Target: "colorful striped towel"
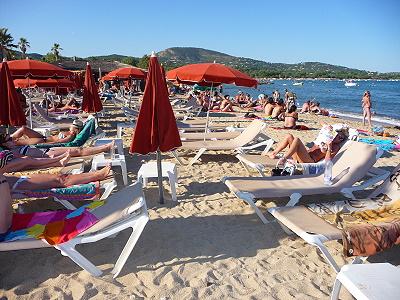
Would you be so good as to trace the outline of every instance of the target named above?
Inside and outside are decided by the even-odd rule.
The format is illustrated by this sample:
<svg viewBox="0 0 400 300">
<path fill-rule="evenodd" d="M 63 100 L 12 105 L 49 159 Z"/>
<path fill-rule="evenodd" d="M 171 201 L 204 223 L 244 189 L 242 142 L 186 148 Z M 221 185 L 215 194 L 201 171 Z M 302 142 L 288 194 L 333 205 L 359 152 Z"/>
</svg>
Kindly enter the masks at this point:
<svg viewBox="0 0 400 300">
<path fill-rule="evenodd" d="M 39 239 L 43 239 L 51 245 L 61 244 L 73 238 L 82 232 L 83 232 L 98 222 L 98 218 L 89 211 L 104 204 L 104 201 L 96 201 L 75 210 L 68 210 L 44 212 L 39 212 L 24 214 L 14 214 L 11 227 L 8 232 L 0 235 L 0 242 L 9 242 L 17 240 L 22 240 L 32 238 Z"/>
</svg>

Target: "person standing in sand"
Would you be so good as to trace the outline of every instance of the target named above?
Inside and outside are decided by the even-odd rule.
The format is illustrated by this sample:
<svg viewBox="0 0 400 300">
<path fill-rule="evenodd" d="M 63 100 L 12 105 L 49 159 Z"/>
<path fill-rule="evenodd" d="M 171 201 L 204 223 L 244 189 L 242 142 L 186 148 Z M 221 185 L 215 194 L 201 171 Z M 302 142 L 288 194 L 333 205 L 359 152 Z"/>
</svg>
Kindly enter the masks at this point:
<svg viewBox="0 0 400 300">
<path fill-rule="evenodd" d="M 365 118 L 367 118 L 370 130 L 372 128 L 371 121 L 371 96 L 369 91 L 365 91 L 361 102 L 362 103 L 363 115 L 363 124 L 365 127 Z"/>
</svg>

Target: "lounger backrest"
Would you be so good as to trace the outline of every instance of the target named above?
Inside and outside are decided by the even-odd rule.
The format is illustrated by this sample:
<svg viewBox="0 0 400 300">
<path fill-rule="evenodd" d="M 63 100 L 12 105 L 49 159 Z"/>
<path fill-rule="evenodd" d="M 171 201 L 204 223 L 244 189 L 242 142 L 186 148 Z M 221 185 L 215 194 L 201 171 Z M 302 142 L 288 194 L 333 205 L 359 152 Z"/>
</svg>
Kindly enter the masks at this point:
<svg viewBox="0 0 400 300">
<path fill-rule="evenodd" d="M 233 139 L 232 138 L 232 142 L 237 146 L 235 147 L 240 147 L 244 146 L 254 140 L 260 133 L 262 129 L 266 126 L 264 122 L 260 120 L 253 120 L 240 135 Z"/>
<path fill-rule="evenodd" d="M 350 141 L 344 150 L 337 153 L 332 161 L 333 163 L 332 175 L 333 179 L 344 171 L 348 169 L 348 172 L 344 174 L 341 178 L 338 183 L 339 185 L 350 186 L 364 177 L 370 168 L 374 165 L 376 161 L 376 157 L 377 149 L 375 146 L 362 143 L 354 141 Z"/>
<path fill-rule="evenodd" d="M 380 187 L 375 190 L 369 197 L 370 198 L 374 198 L 382 194 L 386 195 L 390 200 L 400 200 L 400 163 L 391 173 L 389 177 L 384 181 Z"/>
<path fill-rule="evenodd" d="M 47 114 L 45 110 L 38 105 L 37 104 L 33 104 L 34 109 L 35 109 L 40 116 L 42 118 L 48 122 L 53 122 L 53 121 Z"/>
<path fill-rule="evenodd" d="M 125 188 L 110 196 L 106 199 L 105 204 L 91 211 L 100 221 L 83 233 L 86 234 L 98 231 L 116 222 L 121 221 L 142 206 L 146 209 L 145 201 L 141 183 L 136 183 Z"/>
</svg>

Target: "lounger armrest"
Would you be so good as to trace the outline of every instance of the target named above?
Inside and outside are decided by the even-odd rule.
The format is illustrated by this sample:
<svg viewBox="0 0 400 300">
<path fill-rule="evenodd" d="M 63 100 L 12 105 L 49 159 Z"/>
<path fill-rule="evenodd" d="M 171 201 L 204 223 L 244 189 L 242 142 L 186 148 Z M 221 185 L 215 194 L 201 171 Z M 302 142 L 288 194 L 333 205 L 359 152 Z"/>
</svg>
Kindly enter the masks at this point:
<svg viewBox="0 0 400 300">
<path fill-rule="evenodd" d="M 341 193 L 347 197 L 354 199 L 355 199 L 353 193 L 357 191 L 361 191 L 376 184 L 381 181 L 384 181 L 390 174 L 391 173 L 387 171 L 385 172 L 380 174 L 373 177 L 361 184 L 347 188 L 345 188 L 341 189 Z"/>
<path fill-rule="evenodd" d="M 260 147 L 265 146 L 265 150 L 264 148 L 263 152 L 264 153 L 268 152 L 270 148 L 271 148 L 274 142 L 272 139 L 270 139 L 263 141 L 249 146 L 245 146 L 237 148 L 236 151 L 238 151 L 240 153 L 245 153 L 245 151 L 254 149 Z"/>
<path fill-rule="evenodd" d="M 377 147 L 376 160 L 377 160 L 383 155 L 384 151 L 384 150 L 379 147 Z"/>
</svg>

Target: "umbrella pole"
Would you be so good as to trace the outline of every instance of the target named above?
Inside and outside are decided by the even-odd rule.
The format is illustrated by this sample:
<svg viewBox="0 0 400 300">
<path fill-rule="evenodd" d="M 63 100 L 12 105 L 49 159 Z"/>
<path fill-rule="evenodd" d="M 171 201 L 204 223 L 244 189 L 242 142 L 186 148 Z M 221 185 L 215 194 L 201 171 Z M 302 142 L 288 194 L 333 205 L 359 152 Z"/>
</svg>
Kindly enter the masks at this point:
<svg viewBox="0 0 400 300">
<path fill-rule="evenodd" d="M 160 150 L 158 148 L 157 153 L 157 167 L 158 177 L 159 195 L 159 202 L 160 204 L 164 204 L 163 190 L 162 171 L 162 164 L 161 162 L 162 158 Z"/>
<path fill-rule="evenodd" d="M 33 128 L 32 112 L 31 94 L 31 93 L 28 93 L 29 105 L 29 112 L 30 124 L 30 128 Z M 28 79 L 28 89 L 30 89 L 30 86 L 29 77 L 27 77 Z"/>
<path fill-rule="evenodd" d="M 210 99 L 207 112 L 206 120 L 206 124 L 204 134 L 204 140 L 203 138 L 204 142 L 206 139 L 206 135 L 208 131 L 209 116 L 209 112 L 211 107 L 212 100 L 211 102 L 211 97 L 213 89 L 213 81 L 211 84 L 210 95 Z"/>
</svg>

